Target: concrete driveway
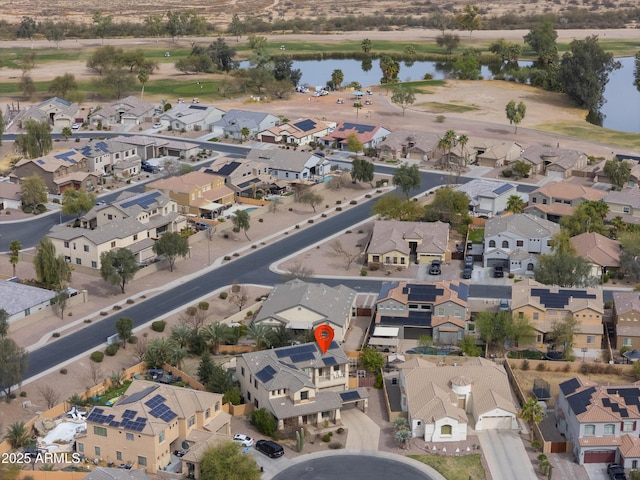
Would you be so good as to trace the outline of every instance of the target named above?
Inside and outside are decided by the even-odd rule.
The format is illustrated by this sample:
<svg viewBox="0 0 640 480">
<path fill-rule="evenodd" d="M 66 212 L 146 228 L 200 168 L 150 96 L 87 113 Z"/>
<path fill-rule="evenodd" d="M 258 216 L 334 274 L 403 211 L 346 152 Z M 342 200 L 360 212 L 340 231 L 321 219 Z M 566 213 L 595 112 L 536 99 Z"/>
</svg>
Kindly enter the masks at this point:
<svg viewBox="0 0 640 480">
<path fill-rule="evenodd" d="M 477 432 L 478 437 L 493 480 L 538 480 L 528 457 L 521 439 L 517 433 L 510 430 L 487 430 Z"/>
<path fill-rule="evenodd" d="M 341 410 L 341 419 L 344 427 L 348 429 L 348 434 L 345 448 L 349 450 L 362 451 L 378 451 L 380 432 L 380 427 L 360 409 L 355 407 L 345 408 Z"/>
</svg>

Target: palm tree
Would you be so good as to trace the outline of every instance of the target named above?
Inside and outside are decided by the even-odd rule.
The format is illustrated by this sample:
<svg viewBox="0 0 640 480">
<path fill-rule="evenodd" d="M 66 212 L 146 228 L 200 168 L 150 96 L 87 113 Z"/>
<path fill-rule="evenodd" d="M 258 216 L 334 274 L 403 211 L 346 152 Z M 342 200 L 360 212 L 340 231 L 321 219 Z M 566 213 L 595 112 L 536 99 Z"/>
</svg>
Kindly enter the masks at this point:
<svg viewBox="0 0 640 480">
<path fill-rule="evenodd" d="M 454 143 L 456 140 L 456 135 L 454 130 L 448 130 L 439 141 L 437 147 L 446 153 L 446 162 L 449 166 L 450 158 L 450 153 Z"/>
<path fill-rule="evenodd" d="M 144 94 L 145 85 L 149 80 L 149 72 L 145 69 L 141 69 L 138 73 L 137 77 L 142 86 L 141 93 L 141 99 L 143 98 Z"/>
<path fill-rule="evenodd" d="M 507 202 L 506 206 L 508 211 L 514 214 L 518 214 L 523 212 L 524 206 L 524 202 L 520 196 L 514 194 L 509 196 Z"/>
<path fill-rule="evenodd" d="M 168 350 L 167 354 L 168 356 L 167 361 L 170 365 L 174 366 L 179 369 L 181 369 L 183 361 L 187 354 L 187 350 L 171 339 L 167 343 Z"/>
<path fill-rule="evenodd" d="M 611 219 L 611 224 L 614 231 L 616 235 L 621 231 L 624 230 L 626 225 L 622 217 L 618 215 Z M 15 277 L 15 273 L 14 271 L 14 275 Z"/>
<path fill-rule="evenodd" d="M 468 156 L 465 152 L 466 145 L 469 141 L 469 139 L 467 135 L 463 134 L 459 136 L 458 135 L 457 142 L 460 144 L 461 148 L 461 152 L 463 153 L 464 157 L 464 166 L 467 166 Z"/>
<path fill-rule="evenodd" d="M 262 324 L 253 322 L 249 326 L 247 330 L 247 336 L 255 342 L 257 348 L 261 348 L 269 336 L 271 328 L 266 326 Z"/>
<path fill-rule="evenodd" d="M 27 446 L 30 442 L 30 438 L 29 433 L 26 427 L 24 422 L 15 422 L 8 427 L 4 438 L 14 450 L 20 448 Z"/>
<path fill-rule="evenodd" d="M 219 350 L 220 344 L 228 338 L 229 332 L 229 326 L 226 324 L 219 321 L 207 325 L 201 330 L 201 334 L 203 338 L 212 344 L 213 350 L 213 355 L 219 355 Z"/>
<path fill-rule="evenodd" d="M 543 408 L 535 397 L 531 397 L 524 403 L 521 409 L 520 414 L 521 418 L 528 422 L 532 425 L 538 424 L 544 417 L 544 413 Z M 533 429 L 530 429 L 530 441 L 533 441 Z"/>
<path fill-rule="evenodd" d="M 16 275 L 16 267 L 19 261 L 19 253 L 22 248 L 22 243 L 18 240 L 14 240 L 10 242 L 9 249 L 11 251 L 10 262 L 13 267 L 13 277 L 17 276 Z"/>
<path fill-rule="evenodd" d="M 176 326 L 172 328 L 171 333 L 171 338 L 182 348 L 186 348 L 191 340 L 193 333 L 190 327 L 186 324 L 182 324 Z"/>
<path fill-rule="evenodd" d="M 241 131 L 240 132 L 242 138 L 241 141 L 245 141 L 249 136 L 250 135 L 250 131 L 248 127 L 242 127 Z"/>
<path fill-rule="evenodd" d="M 372 48 L 372 42 L 370 39 L 366 38 L 364 39 L 363 39 L 361 44 L 362 50 L 365 54 L 371 53 L 370 52 Z"/>
</svg>

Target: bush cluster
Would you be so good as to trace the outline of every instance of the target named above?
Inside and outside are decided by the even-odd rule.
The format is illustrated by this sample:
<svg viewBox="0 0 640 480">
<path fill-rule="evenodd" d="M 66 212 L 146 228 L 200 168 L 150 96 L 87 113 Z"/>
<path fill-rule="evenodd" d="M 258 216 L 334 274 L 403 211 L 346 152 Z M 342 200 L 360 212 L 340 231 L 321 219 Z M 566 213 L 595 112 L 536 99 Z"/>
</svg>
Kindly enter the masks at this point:
<svg viewBox="0 0 640 480">
<path fill-rule="evenodd" d="M 159 321 L 154 321 L 151 326 L 152 330 L 156 332 L 162 332 L 164 331 L 166 326 L 166 322 L 162 320 L 157 320 Z"/>
</svg>

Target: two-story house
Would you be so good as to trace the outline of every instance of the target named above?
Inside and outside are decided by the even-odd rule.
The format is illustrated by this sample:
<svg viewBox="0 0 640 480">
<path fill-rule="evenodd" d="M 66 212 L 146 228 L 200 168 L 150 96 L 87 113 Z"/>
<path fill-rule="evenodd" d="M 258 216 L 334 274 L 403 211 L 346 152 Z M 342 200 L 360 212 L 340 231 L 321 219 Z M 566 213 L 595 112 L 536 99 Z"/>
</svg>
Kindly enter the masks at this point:
<svg viewBox="0 0 640 480">
<path fill-rule="evenodd" d="M 508 200 L 511 195 L 517 195 L 516 185 L 479 178 L 463 184 L 456 188 L 456 190 L 465 193 L 469 199 L 469 209 L 473 214 L 480 215 L 487 215 L 492 216 L 497 214 L 506 210 Z"/>
<path fill-rule="evenodd" d="M 230 438 L 230 416 L 222 410 L 222 395 L 198 390 L 172 386 L 141 380 L 134 380 L 126 391 L 113 406 L 93 407 L 87 417 L 87 435 L 77 437 L 77 451 L 91 458 L 97 458 L 117 464 L 130 464 L 135 468 L 144 468 L 148 473 L 153 474 L 170 464 L 178 462 L 187 463 L 171 454 L 176 450 L 184 449 L 184 443 L 191 444 L 219 434 Z M 186 464 L 184 474 L 195 474 L 193 466 Z"/>
<path fill-rule="evenodd" d="M 366 250 L 368 265 L 379 265 L 408 268 L 412 264 L 429 264 L 433 260 L 445 261 L 452 257 L 448 247 L 449 235 L 449 224 L 441 222 L 406 222 L 394 220 L 376 220 L 374 224 L 372 235 Z"/>
<path fill-rule="evenodd" d="M 152 103 L 139 98 L 135 96 L 128 96 L 98 110 L 91 113 L 89 120 L 92 125 L 96 125 L 100 122 L 105 127 L 119 125 L 136 125 L 147 122 L 152 122 L 154 115 L 156 106 Z"/>
<path fill-rule="evenodd" d="M 402 160 L 407 159 L 421 161 L 427 161 L 433 158 L 437 153 L 440 137 L 436 133 L 410 130 L 397 130 L 388 134 L 384 140 L 376 147 L 376 152 L 379 159 L 384 160 Z"/>
<path fill-rule="evenodd" d="M 255 136 L 257 140 L 267 143 L 297 145 L 302 146 L 311 144 L 316 142 L 318 138 L 327 135 L 336 125 L 336 123 L 328 121 L 311 118 L 300 118 L 291 122 L 284 123 L 267 129 L 260 132 Z"/>
<path fill-rule="evenodd" d="M 625 223 L 640 225 L 640 187 L 635 186 L 631 188 L 627 188 L 620 191 L 610 190 L 604 198 L 604 202 L 609 206 L 609 211 L 606 219 L 610 220 L 618 216 L 622 218 Z"/>
<path fill-rule="evenodd" d="M 246 158 L 250 160 L 265 163 L 268 169 L 268 173 L 275 178 L 290 182 L 303 181 L 319 181 L 331 172 L 331 162 L 316 152 L 280 149 L 276 148 L 274 149 L 253 149 L 248 153 Z"/>
<path fill-rule="evenodd" d="M 242 141 L 248 138 L 254 138 L 258 133 L 276 126 L 280 124 L 280 118 L 270 113 L 233 109 L 225 113 L 219 120 L 212 122 L 210 126 L 212 131 L 229 137 L 233 139 Z M 245 139 L 245 132 L 247 135 Z"/>
<path fill-rule="evenodd" d="M 554 182 L 543 185 L 529 194 L 529 203 L 524 212 L 558 223 L 563 216 L 571 216 L 575 208 L 586 200 L 593 201 L 601 201 L 607 194 L 607 192 L 587 187 L 580 185 L 563 182 Z"/>
<path fill-rule="evenodd" d="M 613 319 L 615 327 L 615 340 L 612 346 L 618 350 L 624 347 L 632 349 L 640 350 L 640 293 L 635 291 L 615 291 L 613 294 Z"/>
<path fill-rule="evenodd" d="M 351 319 L 356 313 L 356 300 L 357 292 L 345 286 L 330 287 L 323 284 L 309 283 L 296 279 L 284 284 L 275 285 L 271 292 L 260 308 L 252 322 L 274 328 L 280 326 L 290 329 L 295 333 L 313 330 L 321 324 L 328 324 L 333 328 L 335 341 L 342 343 L 351 323 Z"/>
<path fill-rule="evenodd" d="M 35 159 L 24 158 L 17 163 L 10 175 L 12 183 L 19 183 L 20 179 L 31 176 L 36 175 L 43 179 L 50 194 L 60 194 L 67 189 L 79 189 L 83 188 L 89 191 L 93 191 L 100 181 L 100 175 L 89 170 L 88 159 L 75 149 L 59 152 L 53 152 L 43 157 Z"/>
<path fill-rule="evenodd" d="M 234 191 L 226 185 L 224 177 L 203 172 L 191 172 L 185 175 L 161 179 L 150 183 L 144 187 L 148 190 L 158 189 L 176 201 L 182 213 L 194 214 L 199 216 L 210 214 L 216 215 L 222 212 L 225 208 L 229 208 L 235 201 Z"/>
<path fill-rule="evenodd" d="M 334 340 L 324 355 L 316 342 L 293 346 L 252 352 L 243 354 L 237 358 L 236 373 L 245 402 L 253 404 L 257 409 L 264 408 L 275 416 L 278 421 L 278 429 L 284 429 L 286 425 L 298 428 L 304 425 L 323 428 L 325 423 L 340 424 L 340 410 L 346 405 L 355 404 L 366 411 L 368 404 L 368 391 L 364 388 L 349 388 L 349 377 L 350 359 L 338 344 Z"/>
<path fill-rule="evenodd" d="M 323 145 L 342 150 L 347 150 L 347 138 L 352 134 L 356 136 L 365 149 L 370 148 L 374 148 L 382 142 L 392 131 L 383 126 L 379 125 L 369 125 L 350 122 L 343 122 L 338 124 L 334 130 L 323 137 L 319 138 L 318 142 Z"/>
<path fill-rule="evenodd" d="M 395 336 L 399 339 L 416 339 L 423 335 L 431 336 L 435 344 L 444 345 L 457 345 L 464 337 L 467 330 L 467 322 L 469 318 L 468 303 L 469 285 L 463 282 L 455 281 L 445 281 L 429 283 L 425 282 L 402 282 L 384 283 L 381 287 L 376 304 L 375 327 L 391 327 L 397 330 L 387 336 Z"/>
<path fill-rule="evenodd" d="M 209 168 L 200 170 L 202 171 L 224 177 L 225 184 L 234 191 L 236 196 L 241 198 L 246 197 L 254 198 L 259 197 L 263 197 L 269 194 L 281 194 L 289 185 L 284 181 L 277 181 L 277 179 L 270 175 L 268 165 L 262 161 L 250 159 L 245 159 L 242 161 L 235 159 L 222 157 L 217 159 Z"/>
<path fill-rule="evenodd" d="M 587 354 L 591 357 L 600 356 L 603 331 L 602 317 L 604 312 L 603 294 L 601 289 L 591 288 L 563 288 L 543 285 L 531 279 L 527 279 L 514 285 L 512 289 L 511 309 L 514 316 L 529 319 L 536 331 L 535 346 L 541 349 L 547 342 L 546 335 L 553 330 L 554 325 L 568 316 L 572 316 L 579 323 L 579 330 L 573 337 L 573 352 L 576 357 Z"/>
<path fill-rule="evenodd" d="M 577 377 L 561 383 L 557 402 L 555 407 L 558 431 L 573 445 L 573 451 L 576 462 L 581 465 L 591 463 L 618 463 L 629 469 L 638 469 L 640 453 L 640 420 L 640 388 L 637 383 L 624 385 L 599 385 L 581 377 Z"/>
<path fill-rule="evenodd" d="M 137 153 L 135 146 L 114 140 L 100 140 L 89 143 L 85 146 L 78 149 L 83 156 L 87 158 L 89 171 L 101 174 L 115 174 L 124 177 L 128 177 L 140 173 L 141 169 L 141 160 Z"/>
<path fill-rule="evenodd" d="M 512 273 L 532 273 L 539 261 L 539 254 L 547 254 L 551 252 L 552 237 L 561 230 L 558 224 L 526 213 L 500 217 L 494 217 L 488 220 L 485 225 L 484 242 L 484 267 L 491 267 L 500 266 Z"/>
</svg>

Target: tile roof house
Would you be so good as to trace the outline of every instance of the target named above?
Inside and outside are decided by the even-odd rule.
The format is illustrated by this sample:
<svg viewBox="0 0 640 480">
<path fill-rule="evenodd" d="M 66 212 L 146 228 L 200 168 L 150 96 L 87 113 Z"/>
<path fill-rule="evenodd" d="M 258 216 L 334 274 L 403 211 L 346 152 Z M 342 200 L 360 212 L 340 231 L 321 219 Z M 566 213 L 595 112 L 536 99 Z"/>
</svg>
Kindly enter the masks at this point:
<svg viewBox="0 0 640 480">
<path fill-rule="evenodd" d="M 573 353 L 576 357 L 586 353 L 590 356 L 600 356 L 603 331 L 602 319 L 604 312 L 603 293 L 601 289 L 591 288 L 563 288 L 543 285 L 531 279 L 526 279 L 512 286 L 511 308 L 512 314 L 521 318 L 529 318 L 536 331 L 535 347 L 542 348 L 548 341 L 546 335 L 552 331 L 555 323 L 570 315 L 579 322 L 579 331 L 574 337 Z"/>
<path fill-rule="evenodd" d="M 527 213 L 500 217 L 495 217 L 486 221 L 484 236 L 484 267 L 491 267 L 500 266 L 512 273 L 532 273 L 538 263 L 538 254 L 546 254 L 551 252 L 551 238 L 560 231 L 560 225 Z"/>
<path fill-rule="evenodd" d="M 366 250 L 367 262 L 371 264 L 402 267 L 407 268 L 413 263 L 420 264 L 429 264 L 433 260 L 444 261 L 452 257 L 448 247 L 450 225 L 442 222 L 406 222 L 395 220 L 376 220 L 374 224 L 372 235 Z"/>
<path fill-rule="evenodd" d="M 267 129 L 260 132 L 255 136 L 257 140 L 267 143 L 297 145 L 304 146 L 317 141 L 318 138 L 327 135 L 332 129 L 336 127 L 336 123 L 312 118 L 300 118 L 291 122 L 284 123 Z"/>
<path fill-rule="evenodd" d="M 357 292 L 345 286 L 330 287 L 324 284 L 308 283 L 298 279 L 286 283 L 276 285 L 260 308 L 252 322 L 272 327 L 277 327 L 283 325 L 297 333 L 302 331 L 313 330 L 321 324 L 328 324 L 333 328 L 335 341 L 341 343 L 351 323 L 351 319 L 356 313 L 356 300 Z"/>
<path fill-rule="evenodd" d="M 213 213 L 217 214 L 235 203 L 234 191 L 226 185 L 224 177 L 203 172 L 191 172 L 185 175 L 160 179 L 145 185 L 146 190 L 159 190 L 176 201 L 182 213 L 186 213 L 198 215 Z"/>
<path fill-rule="evenodd" d="M 587 166 L 587 156 L 582 152 L 539 145 L 535 145 L 525 149 L 517 160 L 520 160 L 532 166 L 531 173 L 543 175 L 560 180 L 568 178 L 572 175 L 573 170 L 581 170 Z"/>
<path fill-rule="evenodd" d="M 89 120 L 92 125 L 97 125 L 100 121 L 104 127 L 119 125 L 136 125 L 147 122 L 152 122 L 153 120 L 156 105 L 150 102 L 145 101 L 135 96 L 128 96 L 98 110 L 91 113 Z"/>
<path fill-rule="evenodd" d="M 586 200 L 593 201 L 601 201 L 607 194 L 607 192 L 575 184 L 571 184 L 566 182 L 550 182 L 538 188 L 529 194 L 529 205 L 525 208 L 525 212 L 554 222 L 559 223 L 561 217 L 572 215 L 575 208 Z"/>
<path fill-rule="evenodd" d="M 37 175 L 43 179 L 50 194 L 60 194 L 65 190 L 71 188 L 78 189 L 83 188 L 91 191 L 100 183 L 100 176 L 89 170 L 88 159 L 76 150 L 68 150 L 59 152 L 53 152 L 41 158 L 31 159 L 24 158 L 16 164 L 10 176 L 12 182 L 17 183 L 20 179 L 34 175 Z"/>
<path fill-rule="evenodd" d="M 20 185 L 18 184 L 8 182 L 0 181 L 0 211 L 6 209 L 16 209 L 20 208 L 22 201 L 22 190 Z"/>
<path fill-rule="evenodd" d="M 606 219 L 610 220 L 619 215 L 625 223 L 640 225 L 640 187 L 634 185 L 634 187 L 624 189 L 620 191 L 612 190 L 608 192 L 603 201 L 609 205 L 609 212 Z"/>
<path fill-rule="evenodd" d="M 253 149 L 247 154 L 246 158 L 250 160 L 262 162 L 266 164 L 268 168 L 268 173 L 275 178 L 291 182 L 302 181 L 316 181 L 322 179 L 331 172 L 331 163 L 323 156 L 315 152 L 299 150 L 293 150 L 274 148 L 276 149 Z"/>
<path fill-rule="evenodd" d="M 620 242 L 609 238 L 594 232 L 585 232 L 570 239 L 571 244 L 574 246 L 577 255 L 587 260 L 591 266 L 591 275 L 599 280 L 606 273 L 614 273 L 621 267 L 620 258 L 621 251 Z"/>
<path fill-rule="evenodd" d="M 167 156 L 186 159 L 194 159 L 202 149 L 197 143 L 182 140 L 175 138 L 162 138 L 153 136 L 137 135 L 131 136 L 119 136 L 112 139 L 113 141 L 117 141 L 125 145 L 130 145 L 134 147 L 139 157 L 143 160 L 149 160 Z"/>
<path fill-rule="evenodd" d="M 613 319 L 615 330 L 614 340 L 612 347 L 619 350 L 623 347 L 640 350 L 640 293 L 635 291 L 615 291 L 613 294 Z"/>
<path fill-rule="evenodd" d="M 466 282 L 452 281 L 430 282 L 384 282 L 377 297 L 374 327 L 391 327 L 396 329 L 387 336 L 401 338 L 418 338 L 422 335 L 432 336 L 434 343 L 441 345 L 457 345 L 459 341 L 463 339 L 467 329 L 467 321 L 469 317 L 468 304 L 469 286 Z"/>
<path fill-rule="evenodd" d="M 134 468 L 145 468 L 147 473 L 154 474 L 171 463 L 182 461 L 184 474 L 195 474 L 193 467 L 189 467 L 189 462 L 173 456 L 172 452 L 183 448 L 183 443 L 194 445 L 206 438 L 223 435 L 230 439 L 230 415 L 222 410 L 222 395 L 188 388 L 177 387 L 141 380 L 134 380 L 123 395 L 111 406 L 93 407 L 87 417 L 87 436 L 78 437 L 76 441 L 78 452 L 83 453 L 89 458 L 98 457 L 107 462 L 132 464 Z"/>
<path fill-rule="evenodd" d="M 349 388 L 349 379 L 350 359 L 338 344 L 334 341 L 323 355 L 316 342 L 293 346 L 252 352 L 240 355 L 237 359 L 236 376 L 240 384 L 241 394 L 247 403 L 252 403 L 257 409 L 264 408 L 277 418 L 279 431 L 287 427 L 323 428 L 326 422 L 336 425 L 340 425 L 340 411 L 346 405 L 354 404 L 366 411 L 368 404 L 368 393 L 366 388 Z"/>
<path fill-rule="evenodd" d="M 20 319 L 28 316 L 47 307 L 51 304 L 51 299 L 57 294 L 52 291 L 11 281 L 6 281 L 2 280 L 0 283 L 0 310 L 4 310 L 9 316 L 8 321 L 10 324 Z"/>
<path fill-rule="evenodd" d="M 330 133 L 319 139 L 319 143 L 328 146 L 343 150 L 347 150 L 347 137 L 354 133 L 358 139 L 362 144 L 365 149 L 370 148 L 374 148 L 382 142 L 392 131 L 380 125 L 368 125 L 349 122 L 342 122 Z"/>
<path fill-rule="evenodd" d="M 469 197 L 469 208 L 474 214 L 495 215 L 506 210 L 508 198 L 512 195 L 517 195 L 516 186 L 512 184 L 479 178 L 463 184 L 455 189 L 464 193 Z"/>
<path fill-rule="evenodd" d="M 23 128 L 26 120 L 32 119 L 38 121 L 47 120 L 52 126 L 62 128 L 72 126 L 78 116 L 79 109 L 79 105 L 57 97 L 53 97 L 34 105 L 20 113 L 14 120 Z"/>
<path fill-rule="evenodd" d="M 421 161 L 428 161 L 433 157 L 438 148 L 438 144 L 440 137 L 436 133 L 410 130 L 397 130 L 388 134 L 386 137 L 376 148 L 378 158 L 384 160 L 396 160 L 409 159 Z"/>
<path fill-rule="evenodd" d="M 140 173 L 141 169 L 141 160 L 137 153 L 136 149 L 132 145 L 120 142 L 114 139 L 90 141 L 86 146 L 76 149 L 87 159 L 89 171 L 101 174 L 116 174 L 124 177 L 128 177 Z"/>
<path fill-rule="evenodd" d="M 201 169 L 202 172 L 218 175 L 224 178 L 225 185 L 234 190 L 237 197 L 255 198 L 257 194 L 263 197 L 270 193 L 281 193 L 283 186 L 278 186 L 275 181 L 276 179 L 269 174 L 269 170 L 266 163 L 258 160 L 246 159 L 241 160 L 233 158 L 223 157 L 219 157 L 210 167 Z"/>
<path fill-rule="evenodd" d="M 558 400 L 555 406 L 557 428 L 573 446 L 573 451 L 576 462 L 581 465 L 591 463 L 620 463 L 626 468 L 637 468 L 640 457 L 640 451 L 638 439 L 640 432 L 640 385 L 636 383 L 624 385 L 599 385 L 580 377 L 576 377 L 560 384 Z"/>
<path fill-rule="evenodd" d="M 212 122 L 210 126 L 213 132 L 220 131 L 222 135 L 227 135 L 231 138 L 237 140 L 243 140 L 242 132 L 243 128 L 247 128 L 249 132 L 248 138 L 254 138 L 258 133 L 276 126 L 280 124 L 280 120 L 277 116 L 267 113 L 244 110 L 232 109 L 227 112 L 221 118 L 216 121 Z"/>
<path fill-rule="evenodd" d="M 399 365 L 399 380 L 402 410 L 407 412 L 410 429 L 413 437 L 419 437 L 428 442 L 453 442 L 466 440 L 468 427 L 474 430 L 518 429 L 516 404 L 504 367 L 493 362 L 478 357 L 454 366 L 436 366 L 435 364 L 408 362 Z"/>
<path fill-rule="evenodd" d="M 198 104 L 179 103 L 160 115 L 160 119 L 168 123 L 172 129 L 180 131 L 184 129 L 186 131 L 207 131 L 211 130 L 211 125 L 221 120 L 225 112 L 215 107 L 211 107 Z"/>
<path fill-rule="evenodd" d="M 478 145 L 471 139 L 471 146 L 475 152 L 475 160 L 477 165 L 494 168 L 502 167 L 516 160 L 522 154 L 523 149 L 520 144 L 513 142 L 503 142 L 491 143 L 486 145 Z"/>
</svg>

